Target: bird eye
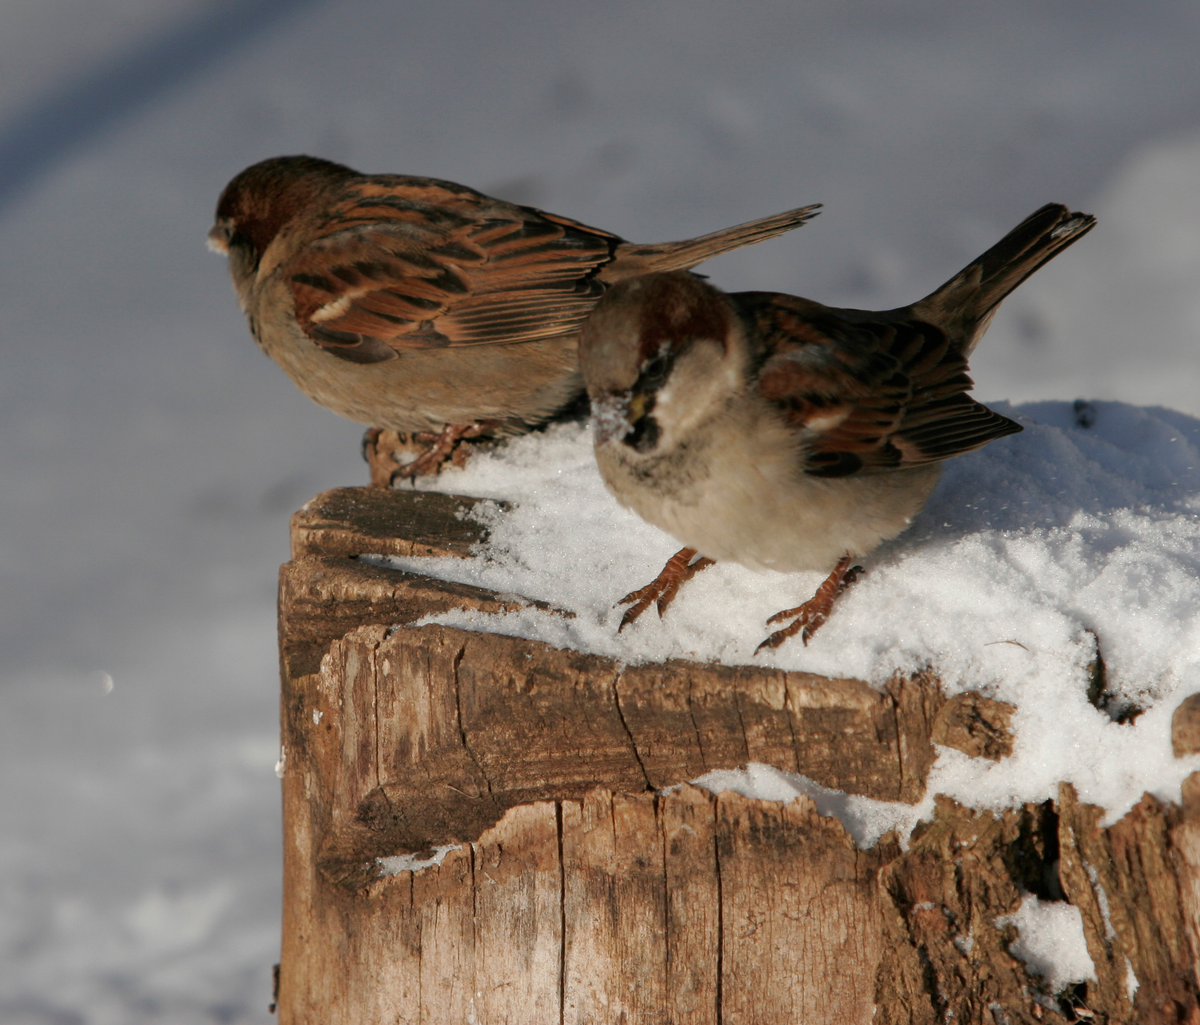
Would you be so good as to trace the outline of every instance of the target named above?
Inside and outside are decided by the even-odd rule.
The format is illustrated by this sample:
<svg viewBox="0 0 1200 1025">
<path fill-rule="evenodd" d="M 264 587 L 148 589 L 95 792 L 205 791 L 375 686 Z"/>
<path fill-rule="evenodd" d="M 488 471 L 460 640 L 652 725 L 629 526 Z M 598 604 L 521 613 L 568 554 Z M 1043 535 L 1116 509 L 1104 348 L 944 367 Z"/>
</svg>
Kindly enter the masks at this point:
<svg viewBox="0 0 1200 1025">
<path fill-rule="evenodd" d="M 669 374 L 670 366 L 669 362 L 665 355 L 658 355 L 646 362 L 641 369 L 637 386 L 637 390 L 652 393 L 664 384 Z"/>
</svg>

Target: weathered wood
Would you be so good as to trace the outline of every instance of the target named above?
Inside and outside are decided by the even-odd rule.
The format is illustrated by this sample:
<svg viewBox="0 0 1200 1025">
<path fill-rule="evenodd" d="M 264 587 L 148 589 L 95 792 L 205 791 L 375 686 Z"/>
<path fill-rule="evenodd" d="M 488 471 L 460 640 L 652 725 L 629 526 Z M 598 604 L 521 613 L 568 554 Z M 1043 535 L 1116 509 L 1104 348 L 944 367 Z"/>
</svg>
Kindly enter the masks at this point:
<svg viewBox="0 0 1200 1025">
<path fill-rule="evenodd" d="M 951 747 L 973 756 L 998 761 L 1012 753 L 1013 739 L 1010 730 L 1011 719 L 1015 709 L 1014 705 L 991 699 L 972 691 L 951 696 L 940 708 L 933 723 L 932 740 L 936 743 Z"/>
<path fill-rule="evenodd" d="M 666 1014 L 666 894 L 662 844 L 657 829 L 654 794 L 624 796 L 602 790 L 589 792 L 582 800 L 562 803 L 562 849 L 564 880 L 563 1022 L 575 1025 L 621 1021 L 634 1025 L 663 1022 Z"/>
<path fill-rule="evenodd" d="M 629 795 L 678 783 L 707 770 L 744 765 L 752 748 L 743 726 L 745 719 L 775 714 L 790 737 L 796 764 L 823 785 L 877 797 L 919 796 L 922 779 L 906 780 L 897 733 L 900 702 L 855 681 L 827 680 L 802 674 L 781 674 L 789 699 L 782 710 L 759 704 L 724 667 L 672 665 L 654 668 L 654 694 L 669 704 L 681 704 L 696 690 L 723 694 L 724 702 L 709 701 L 703 727 L 691 726 L 671 751 L 664 731 L 654 729 L 649 702 L 632 717 L 621 706 L 626 675 L 645 680 L 643 669 L 623 670 L 610 659 L 555 649 L 538 642 L 433 625 L 419 628 L 359 627 L 331 645 L 319 672 L 289 680 L 285 692 L 287 751 L 312 753 L 322 765 L 321 789 L 332 801 L 320 858 L 325 871 L 351 887 L 362 885 L 355 869 L 380 852 L 419 851 L 440 844 L 474 840 L 509 807 L 543 800 L 577 796 L 598 785 Z M 911 728 L 929 744 L 925 719 Z M 907 763 L 925 771 L 931 759 L 908 758 Z M 341 738 L 336 749 L 323 746 L 333 730 Z M 839 746 L 830 743 L 830 724 L 837 723 Z M 697 734 L 705 739 L 699 762 L 695 757 Z"/>
<path fill-rule="evenodd" d="M 283 565 L 280 574 L 280 635 L 281 663 L 285 677 L 294 678 L 316 672 L 331 643 L 354 628 L 365 624 L 391 625 L 450 610 L 466 608 L 490 613 L 512 611 L 529 606 L 546 607 L 544 603 L 506 596 L 469 585 L 428 578 L 343 557 L 333 558 L 311 558 Z"/>
<path fill-rule="evenodd" d="M 310 908 L 308 941 L 285 949 L 280 1008 L 282 1021 L 360 1022 L 623 1023 L 811 1022 L 864 1023 L 871 1021 L 879 947 L 875 875 L 895 846 L 859 853 L 837 820 L 821 817 L 806 798 L 784 805 L 683 787 L 669 794 L 620 795 L 599 788 L 576 800 L 515 807 L 476 841 L 449 852 L 440 865 L 381 877 L 353 896 L 338 888 Z"/>
<path fill-rule="evenodd" d="M 886 950 L 879 975 L 878 1022 L 930 1023 L 1001 1020 L 988 1014 L 997 1007 L 1011 1024 L 1057 1021 L 1135 1022 L 1160 1025 L 1200 1022 L 1197 987 L 1197 909 L 1200 905 L 1200 821 L 1148 796 L 1110 827 L 1100 827 L 1103 809 L 1079 803 L 1072 788 L 1064 784 L 1054 805 L 1028 806 L 999 815 L 971 811 L 941 797 L 934 820 L 921 828 L 907 851 L 883 868 Z M 1065 994 L 1050 993 L 1009 951 L 1016 930 L 996 920 L 1017 910 L 1023 894 L 1031 892 L 1045 900 L 1066 900 L 1080 910 L 1086 943 L 1098 978 Z"/>
<path fill-rule="evenodd" d="M 912 802 L 920 799 L 939 743 L 988 759 L 1010 752 L 1009 707 L 973 693 L 944 699 L 933 676 L 894 679 L 885 688 L 770 669 L 677 663 L 631 666 L 518 638 L 410 623 L 430 613 L 464 607 L 498 612 L 526 602 L 357 560 L 367 554 L 466 554 L 486 533 L 463 513 L 473 500 L 345 488 L 319 497 L 295 518 L 295 560 L 281 571 L 280 611 L 284 761 L 285 895 L 278 1012 L 283 1023 L 647 1023 L 679 1025 L 806 1023 L 1200 1023 L 1196 981 L 1200 957 L 1200 773 L 1187 780 L 1180 809 L 1148 797 L 1111 827 L 1064 786 L 1056 801 L 993 815 L 943 799 L 902 849 L 893 836 L 858 851 L 840 823 L 802 797 L 786 804 L 700 790 L 685 783 L 711 770 L 764 762 L 849 793 Z M 1028 893 L 1078 906 L 1098 979 L 1055 995 L 1011 953 L 1016 928 L 1003 923 Z M 1185 701 L 1172 732 L 1178 754 L 1190 753 L 1193 708 Z"/>
<path fill-rule="evenodd" d="M 1041 867 L 1047 863 L 1042 809 L 1032 806 L 997 815 L 969 810 L 946 798 L 939 798 L 934 821 L 922 825 L 904 854 L 894 859 L 881 873 L 884 954 L 881 961 L 876 995 L 879 1025 L 932 1025 L 949 1021 L 1026 1023 L 1067 1020 L 1036 1001 L 1037 986 L 1007 947 L 1016 934 L 1012 926 L 1000 927 L 995 919 L 1018 910 L 1024 882 L 1046 892 Z M 1005 1018 L 993 1016 L 992 1008 L 1002 1009 Z M 1020 867 L 1015 866 L 1013 855 L 1020 853 Z"/>
<path fill-rule="evenodd" d="M 560 1025 L 563 898 L 558 819 L 561 808 L 552 801 L 514 807 L 474 845 L 475 954 L 474 973 L 476 1021 L 528 1025 Z"/>
<path fill-rule="evenodd" d="M 718 875 L 714 807 L 711 795 L 694 787 L 683 785 L 658 804 L 665 856 L 666 912 L 666 963 L 665 968 L 668 1020 L 675 1025 L 716 1025 L 719 1019 L 720 981 L 722 966 L 721 929 L 721 884 Z"/>
<path fill-rule="evenodd" d="M 817 1025 L 872 1021 L 875 1013 L 875 978 L 881 952 L 878 903 L 874 894 L 879 867 L 894 852 L 891 844 L 859 852 L 839 821 L 818 814 L 811 799 L 802 796 L 787 804 L 748 799 L 728 791 L 717 798 L 718 863 L 721 898 L 721 1022 L 730 1025 L 755 1025 L 762 1022 L 802 1022 Z"/>
<path fill-rule="evenodd" d="M 1171 855 L 1180 889 L 1181 911 L 1190 954 L 1193 978 L 1200 982 L 1200 772 L 1195 772 L 1184 780 L 1180 821 L 1172 827 L 1170 835 Z"/>
<path fill-rule="evenodd" d="M 440 555 L 468 557 L 477 545 L 487 540 L 487 530 L 474 514 L 481 505 L 504 506 L 474 498 L 436 493 L 370 488 L 337 488 L 317 495 L 291 518 L 292 559 L 314 556 L 325 558 L 358 556 L 364 553 L 403 556 Z"/>
<path fill-rule="evenodd" d="M 934 680 L 896 680 L 884 692 L 852 679 L 832 679 L 805 673 L 675 662 L 626 668 L 615 681 L 619 710 L 651 787 L 663 787 L 720 768 L 756 761 L 803 774 L 832 787 L 880 799 L 916 801 L 924 790 L 924 779 L 934 758 L 930 734 L 933 711 L 942 700 Z"/>
<path fill-rule="evenodd" d="M 1192 754 L 1200 753 L 1200 692 L 1189 696 L 1182 701 L 1173 714 L 1171 732 L 1173 752 L 1177 758 Z"/>
<path fill-rule="evenodd" d="M 1108 828 L 1100 828 L 1103 809 L 1078 802 L 1073 787 L 1062 785 L 1059 800 L 1060 876 L 1067 898 L 1082 911 L 1089 951 L 1097 972 L 1097 984 L 1089 989 L 1089 1005 L 1115 1016 L 1164 1025 L 1200 1021 L 1194 962 L 1188 941 L 1175 861 L 1188 859 L 1187 852 L 1172 847 L 1170 834 L 1179 814 L 1148 794 L 1123 818 Z"/>
</svg>

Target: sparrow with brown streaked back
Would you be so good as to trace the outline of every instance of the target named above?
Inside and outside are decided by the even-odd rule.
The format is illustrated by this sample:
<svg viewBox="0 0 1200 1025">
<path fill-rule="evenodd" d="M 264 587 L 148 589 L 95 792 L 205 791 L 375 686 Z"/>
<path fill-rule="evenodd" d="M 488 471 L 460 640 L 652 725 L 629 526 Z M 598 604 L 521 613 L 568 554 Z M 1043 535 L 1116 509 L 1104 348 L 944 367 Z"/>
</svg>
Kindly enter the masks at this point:
<svg viewBox="0 0 1200 1025">
<path fill-rule="evenodd" d="M 374 483 L 386 486 L 396 477 L 435 472 L 463 437 L 522 434 L 568 407 L 583 394 L 576 353 L 579 326 L 599 297 L 614 283 L 646 272 L 688 269 L 713 256 L 780 235 L 813 217 L 816 206 L 803 207 L 687 241 L 640 246 L 564 217 L 494 199 L 466 187 L 429 178 L 361 174 L 339 164 L 305 155 L 265 159 L 238 174 L 223 190 L 208 241 L 214 250 L 227 253 L 238 301 L 259 344 L 316 403 L 370 427 L 365 444 Z M 421 435 L 428 449 L 401 468 L 381 449 L 384 430 Z"/>
<path fill-rule="evenodd" d="M 682 583 L 715 560 L 728 559 L 753 568 L 830 573 L 811 600 L 768 621 L 791 621 L 758 646 L 775 647 L 799 631 L 806 643 L 829 615 L 834 601 L 857 574 L 856 561 L 905 529 L 932 492 L 943 460 L 981 447 L 1022 427 L 968 397 L 967 359 L 989 325 L 1002 299 L 1038 268 L 1092 229 L 1094 217 L 1047 204 L 935 292 L 911 306 L 880 312 L 833 308 L 794 296 L 761 292 L 723 293 L 690 273 L 657 273 L 620 283 L 601 298 L 581 330 L 580 361 L 591 404 L 594 450 L 606 485 L 619 502 L 685 544 L 651 584 L 628 595 L 622 628 L 655 602 L 661 615 Z"/>
</svg>

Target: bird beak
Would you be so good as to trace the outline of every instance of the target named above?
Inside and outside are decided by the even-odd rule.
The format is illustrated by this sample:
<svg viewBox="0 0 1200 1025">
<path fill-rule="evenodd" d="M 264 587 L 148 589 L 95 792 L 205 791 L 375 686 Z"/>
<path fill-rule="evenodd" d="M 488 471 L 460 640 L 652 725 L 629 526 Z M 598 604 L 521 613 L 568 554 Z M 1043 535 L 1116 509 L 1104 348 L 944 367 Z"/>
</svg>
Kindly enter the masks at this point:
<svg viewBox="0 0 1200 1025">
<path fill-rule="evenodd" d="M 591 426 L 594 446 L 598 447 L 610 441 L 624 437 L 630 431 L 630 396 L 628 391 L 607 395 L 594 399 L 591 404 Z"/>
<path fill-rule="evenodd" d="M 221 224 L 216 224 L 210 230 L 207 236 L 207 246 L 210 251 L 222 255 L 228 255 L 230 234 L 228 228 Z"/>
</svg>

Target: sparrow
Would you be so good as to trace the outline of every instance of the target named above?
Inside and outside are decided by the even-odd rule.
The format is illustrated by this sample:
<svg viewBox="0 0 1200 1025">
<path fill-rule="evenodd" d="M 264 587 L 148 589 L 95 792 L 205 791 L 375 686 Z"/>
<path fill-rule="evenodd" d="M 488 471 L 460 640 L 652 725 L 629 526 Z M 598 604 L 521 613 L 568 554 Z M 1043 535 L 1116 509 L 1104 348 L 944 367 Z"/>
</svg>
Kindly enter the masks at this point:
<svg viewBox="0 0 1200 1025">
<path fill-rule="evenodd" d="M 716 560 L 730 560 L 757 570 L 828 572 L 813 598 L 769 619 L 784 624 L 758 646 L 774 648 L 798 632 L 806 645 L 859 571 L 862 557 L 906 528 L 928 499 L 944 461 L 1023 428 L 971 398 L 967 362 L 1003 299 L 1027 277 L 1094 227 L 1094 217 L 1052 204 L 1041 208 L 937 290 L 910 306 L 879 312 L 828 307 L 806 298 L 767 292 L 725 293 L 686 272 L 652 273 L 617 284 L 601 298 L 582 327 L 579 358 L 590 402 L 595 455 L 605 484 L 618 502 L 685 544 L 652 583 L 626 596 L 622 629 L 656 601 L 660 616 L 683 583 Z"/>
<path fill-rule="evenodd" d="M 576 353 L 579 326 L 600 296 L 614 283 L 645 273 L 686 269 L 720 253 L 771 238 L 804 224 L 818 209 L 810 205 L 686 241 L 640 245 L 558 215 L 499 200 L 449 181 L 387 174 L 365 175 L 335 162 L 307 156 L 283 156 L 262 161 L 240 172 L 222 191 L 208 238 L 211 249 L 228 255 L 236 295 L 258 345 L 317 403 L 371 428 L 363 439 L 374 485 L 389 486 L 396 477 L 435 472 L 464 438 L 521 434 L 564 411 L 583 395 Z M 407 439 L 424 449 L 401 468 L 387 449 Z"/>
</svg>

